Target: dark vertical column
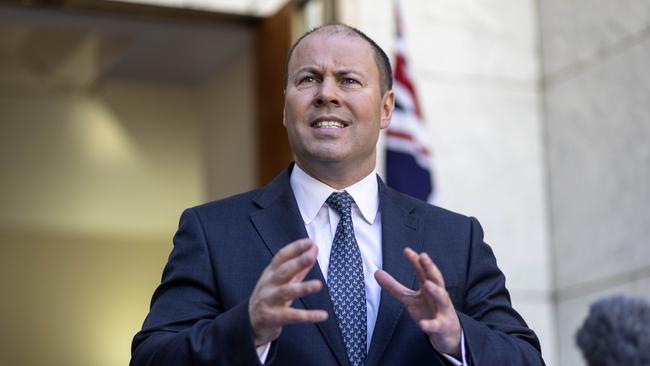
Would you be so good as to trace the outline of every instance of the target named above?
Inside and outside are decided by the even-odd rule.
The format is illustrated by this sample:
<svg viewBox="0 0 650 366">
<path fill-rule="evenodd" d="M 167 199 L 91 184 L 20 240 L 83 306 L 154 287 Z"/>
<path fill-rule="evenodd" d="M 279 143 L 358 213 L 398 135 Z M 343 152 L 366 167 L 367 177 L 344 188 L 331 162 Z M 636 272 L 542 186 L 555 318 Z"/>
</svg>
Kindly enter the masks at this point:
<svg viewBox="0 0 650 366">
<path fill-rule="evenodd" d="M 291 19 L 296 4 L 291 1 L 284 7 L 272 16 L 263 20 L 258 27 L 256 35 L 255 54 L 257 121 L 257 144 L 258 184 L 262 185 L 267 183 L 283 169 L 292 159 L 292 154 L 289 146 L 285 128 L 282 124 L 284 97 L 283 93 L 284 83 L 284 66 L 286 57 L 292 41 L 291 28 Z"/>
</svg>

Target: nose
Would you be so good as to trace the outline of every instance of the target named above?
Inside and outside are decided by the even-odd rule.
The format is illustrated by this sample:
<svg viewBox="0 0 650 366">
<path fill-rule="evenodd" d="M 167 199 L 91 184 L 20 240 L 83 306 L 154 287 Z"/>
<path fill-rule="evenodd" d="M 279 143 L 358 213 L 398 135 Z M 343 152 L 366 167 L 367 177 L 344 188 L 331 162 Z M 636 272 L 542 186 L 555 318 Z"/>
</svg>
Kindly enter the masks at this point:
<svg viewBox="0 0 650 366">
<path fill-rule="evenodd" d="M 314 104 L 319 107 L 329 106 L 331 105 L 336 106 L 340 106 L 341 103 L 337 85 L 335 81 L 329 78 L 322 81 L 316 95 L 314 99 Z"/>
</svg>

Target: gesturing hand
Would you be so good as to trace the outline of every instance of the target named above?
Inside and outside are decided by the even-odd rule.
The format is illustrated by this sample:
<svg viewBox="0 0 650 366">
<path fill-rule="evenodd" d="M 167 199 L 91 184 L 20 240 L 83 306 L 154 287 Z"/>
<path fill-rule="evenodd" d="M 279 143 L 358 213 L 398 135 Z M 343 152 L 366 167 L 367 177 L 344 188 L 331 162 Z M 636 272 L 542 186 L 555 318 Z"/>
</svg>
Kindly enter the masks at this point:
<svg viewBox="0 0 650 366">
<path fill-rule="evenodd" d="M 294 299 L 320 291 L 323 285 L 320 280 L 302 281 L 306 275 L 316 262 L 317 248 L 309 239 L 300 239 L 282 248 L 274 257 L 271 262 L 264 270 L 250 298 L 248 311 L 254 336 L 255 346 L 263 345 L 278 338 L 284 325 L 294 323 L 312 323 L 324 321 L 329 316 L 325 310 L 303 310 L 289 307 Z"/>
<path fill-rule="evenodd" d="M 417 277 L 420 283 L 420 289 L 416 292 L 402 285 L 389 274 L 382 270 L 375 271 L 375 277 L 381 287 L 405 306 L 413 320 L 417 323 L 421 330 L 428 335 L 434 347 L 440 352 L 460 358 L 461 348 L 461 326 L 453 305 L 445 289 L 443 276 L 437 267 L 426 253 L 419 254 L 407 247 L 403 254 L 415 269 Z"/>
</svg>

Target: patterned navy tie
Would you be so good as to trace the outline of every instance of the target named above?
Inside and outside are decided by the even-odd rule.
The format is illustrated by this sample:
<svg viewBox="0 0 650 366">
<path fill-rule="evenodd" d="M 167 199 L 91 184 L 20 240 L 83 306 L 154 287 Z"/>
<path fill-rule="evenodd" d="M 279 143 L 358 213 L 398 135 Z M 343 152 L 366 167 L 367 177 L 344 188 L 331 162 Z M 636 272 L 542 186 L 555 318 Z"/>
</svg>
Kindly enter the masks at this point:
<svg viewBox="0 0 650 366">
<path fill-rule="evenodd" d="M 363 366 L 366 356 L 366 302 L 363 266 L 361 255 L 354 232 L 351 214 L 352 197 L 346 192 L 333 192 L 326 201 L 329 206 L 339 213 L 340 218 L 333 241 L 328 269 L 328 278 L 327 282 L 336 317 L 347 351 L 348 357 L 352 366 Z"/>
</svg>

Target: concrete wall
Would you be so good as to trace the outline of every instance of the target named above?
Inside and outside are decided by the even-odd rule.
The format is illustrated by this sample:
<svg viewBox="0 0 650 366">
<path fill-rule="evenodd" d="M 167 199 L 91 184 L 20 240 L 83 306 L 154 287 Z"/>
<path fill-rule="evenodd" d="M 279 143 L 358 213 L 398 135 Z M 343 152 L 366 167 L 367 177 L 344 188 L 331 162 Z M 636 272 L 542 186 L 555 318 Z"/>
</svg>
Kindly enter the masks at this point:
<svg viewBox="0 0 650 366">
<path fill-rule="evenodd" d="M 572 0 L 539 0 L 543 46 L 544 102 L 549 170 L 550 205 L 557 293 L 557 320 L 560 365 L 584 365 L 575 344 L 574 334 L 588 312 L 588 305 L 600 297 L 614 293 L 623 293 L 650 298 L 650 188 L 650 73 L 650 3 L 643 0 L 610 1 Z"/>
<path fill-rule="evenodd" d="M 556 352 L 551 251 L 548 231 L 545 163 L 539 82 L 539 52 L 536 1 L 506 0 L 481 1 L 473 0 L 459 0 L 439 1 L 413 0 L 400 2 L 412 70 L 425 116 L 430 125 L 431 146 L 437 191 L 436 202 L 440 206 L 478 217 L 484 228 L 487 242 L 493 247 L 500 266 L 505 273 L 514 305 L 540 336 L 547 365 L 555 365 Z M 393 1 L 359 0 L 343 7 L 343 20 L 355 25 L 375 39 L 386 51 L 393 51 Z"/>
</svg>

